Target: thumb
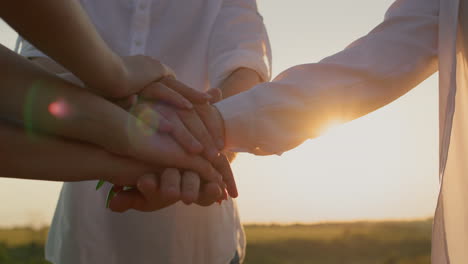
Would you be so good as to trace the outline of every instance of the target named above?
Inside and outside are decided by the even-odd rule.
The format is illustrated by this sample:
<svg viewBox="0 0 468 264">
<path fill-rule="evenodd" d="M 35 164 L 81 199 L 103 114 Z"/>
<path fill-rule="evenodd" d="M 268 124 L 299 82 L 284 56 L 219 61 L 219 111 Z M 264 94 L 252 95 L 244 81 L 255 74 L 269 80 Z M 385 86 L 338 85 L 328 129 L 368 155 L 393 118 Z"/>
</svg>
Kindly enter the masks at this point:
<svg viewBox="0 0 468 264">
<path fill-rule="evenodd" d="M 215 103 L 220 101 L 224 98 L 223 97 L 221 89 L 217 88 L 212 88 L 207 91 L 208 94 L 212 96 L 211 100 L 210 98 L 210 103 Z"/>
</svg>

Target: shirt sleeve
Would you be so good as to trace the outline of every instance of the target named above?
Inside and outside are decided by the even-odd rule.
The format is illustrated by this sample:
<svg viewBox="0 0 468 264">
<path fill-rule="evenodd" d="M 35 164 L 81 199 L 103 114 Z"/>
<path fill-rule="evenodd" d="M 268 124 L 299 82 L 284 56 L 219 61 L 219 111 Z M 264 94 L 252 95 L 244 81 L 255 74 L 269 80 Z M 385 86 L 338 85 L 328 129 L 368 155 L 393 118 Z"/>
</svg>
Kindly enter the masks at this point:
<svg viewBox="0 0 468 264">
<path fill-rule="evenodd" d="M 225 121 L 226 147 L 232 150 L 249 152 L 259 155 L 278 154 L 296 147 L 307 139 L 317 137 L 325 124 L 333 119 L 344 122 L 357 118 L 391 102 L 417 85 L 437 70 L 438 22 L 439 0 L 397 0 L 387 11 L 384 21 L 365 36 L 354 42 L 342 51 L 317 63 L 300 65 L 289 69 L 280 74 L 273 82 L 261 84 L 248 91 L 229 98 L 215 104 Z"/>
<path fill-rule="evenodd" d="M 264 25 L 262 16 L 257 12 L 257 5 L 255 0 L 223 0 L 221 8 L 216 18 L 210 38 L 208 57 L 209 63 L 209 78 L 211 87 L 217 87 L 234 71 L 239 68 L 249 68 L 257 72 L 263 81 L 269 81 L 271 77 L 271 49 L 266 29 Z"/>
</svg>

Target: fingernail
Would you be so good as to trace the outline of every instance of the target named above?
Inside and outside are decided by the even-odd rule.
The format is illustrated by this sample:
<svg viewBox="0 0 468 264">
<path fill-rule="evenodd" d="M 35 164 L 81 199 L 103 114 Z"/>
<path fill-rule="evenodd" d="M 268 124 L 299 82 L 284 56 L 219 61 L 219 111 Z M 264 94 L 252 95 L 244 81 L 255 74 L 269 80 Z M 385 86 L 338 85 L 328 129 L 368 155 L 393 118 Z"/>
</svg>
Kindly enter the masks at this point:
<svg viewBox="0 0 468 264">
<path fill-rule="evenodd" d="M 212 99 L 212 96 L 210 94 L 204 93 L 203 97 L 206 99 Z"/>
</svg>

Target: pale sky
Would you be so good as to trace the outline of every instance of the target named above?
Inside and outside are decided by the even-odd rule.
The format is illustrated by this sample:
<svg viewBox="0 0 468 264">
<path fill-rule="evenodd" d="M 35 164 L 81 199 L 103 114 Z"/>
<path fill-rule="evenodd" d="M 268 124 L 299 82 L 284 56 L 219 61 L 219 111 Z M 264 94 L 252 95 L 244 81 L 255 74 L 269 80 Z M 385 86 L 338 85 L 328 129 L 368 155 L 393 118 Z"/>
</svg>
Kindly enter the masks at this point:
<svg viewBox="0 0 468 264">
<path fill-rule="evenodd" d="M 394 103 L 363 118 L 336 128 L 321 138 L 309 141 L 300 147 L 279 157 L 257 157 L 245 154 L 240 156 L 233 165 L 240 191 L 238 202 L 243 222 L 310 222 L 336 220 L 421 218 L 431 216 L 434 211 L 439 187 L 438 182 L 437 76 L 434 76 Z M 294 65 L 317 61 L 340 50 L 357 38 L 365 34 L 381 21 L 385 11 L 393 1 L 389 0 L 320 1 L 313 0 L 281 1 L 257 0 L 269 33 L 273 51 L 273 71 L 275 75 Z M 1 190 L 0 195 L 0 226 L 31 224 L 49 224 L 52 217 L 61 184 L 57 183 L 0 179 Z M 0 22 L 0 43 L 12 48 L 15 40 L 15 34 Z"/>
</svg>

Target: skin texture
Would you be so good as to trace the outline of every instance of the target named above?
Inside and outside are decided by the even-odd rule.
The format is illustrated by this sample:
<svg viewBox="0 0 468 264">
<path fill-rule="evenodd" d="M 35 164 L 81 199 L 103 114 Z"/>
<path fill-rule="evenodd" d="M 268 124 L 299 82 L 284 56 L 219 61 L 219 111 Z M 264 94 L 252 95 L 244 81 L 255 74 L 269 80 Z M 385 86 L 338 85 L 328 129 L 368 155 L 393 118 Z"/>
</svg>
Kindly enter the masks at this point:
<svg viewBox="0 0 468 264">
<path fill-rule="evenodd" d="M 62 1 L 52 0 L 43 1 L 32 1 L 27 3 L 19 1 L 3 1 L 0 5 L 0 16 L 24 37 L 33 43 L 39 48 L 75 74 L 97 93 L 111 98 L 128 97 L 133 89 L 142 89 L 144 85 L 140 85 L 140 81 L 146 81 L 146 84 L 168 74 L 160 63 L 154 63 L 155 73 L 149 75 L 150 82 L 136 72 L 144 67 L 133 67 L 135 60 L 125 63 L 120 57 L 113 53 L 99 35 L 78 1 L 66 0 Z M 140 61 L 138 66 L 143 66 L 147 61 Z M 62 41 L 50 41 L 50 39 L 56 39 L 58 36 Z"/>
<path fill-rule="evenodd" d="M 20 127 L 1 121 L 0 122 L 0 144 L 2 148 L 0 155 L 1 162 L 0 167 L 3 177 L 7 177 L 29 179 L 55 181 L 82 181 L 99 179 L 103 179 L 115 184 L 136 185 L 139 177 L 147 173 L 160 169 L 137 161 L 112 154 L 89 144 L 69 141 L 60 138 L 43 135 L 32 135 Z"/>
<path fill-rule="evenodd" d="M 4 47 L 0 47 L 0 115 L 6 118 L 24 122 L 26 128 L 29 133 L 44 132 L 51 135 L 62 136 L 68 139 L 77 140 L 100 146 L 109 152 L 137 159 L 157 167 L 174 167 L 188 169 L 199 172 L 204 179 L 210 182 L 222 183 L 222 177 L 207 160 L 200 156 L 187 154 L 167 133 L 161 133 L 141 122 L 121 108 L 101 97 L 95 95 L 37 67 L 25 59 L 15 54 Z"/>
<path fill-rule="evenodd" d="M 221 199 L 227 199 L 227 193 L 234 197 L 238 195 L 234 179 L 229 164 L 229 159 L 224 155 L 219 155 L 219 151 L 224 147 L 224 128 L 221 116 L 213 106 L 200 100 L 193 108 L 189 107 L 176 109 L 171 101 L 163 98 L 163 103 L 156 104 L 152 102 L 158 90 L 148 87 L 140 91 L 140 97 L 146 99 L 131 110 L 135 116 L 145 116 L 143 122 L 152 127 L 157 115 L 147 114 L 156 111 L 172 124 L 170 133 L 185 150 L 193 154 L 202 153 L 224 177 L 222 178 L 228 187 L 225 191 L 225 185 L 219 185 L 201 180 L 199 174 L 190 170 L 182 171 L 175 169 L 169 169 L 160 173 L 147 174 L 138 186 L 137 190 L 121 191 L 109 205 L 112 210 L 121 212 L 131 209 L 149 211 L 161 209 L 181 200 L 187 204 L 196 203 L 200 205 L 207 206 Z M 229 96 L 239 93 L 252 87 L 260 82 L 260 78 L 256 72 L 245 68 L 240 68 L 232 73 L 221 86 L 222 90 Z M 35 62 L 43 67 L 56 73 L 67 73 L 64 68 L 45 58 L 35 58 Z M 179 87 L 184 86 L 173 79 L 167 78 L 157 82 L 152 82 L 153 87 Z M 217 88 L 210 92 L 212 103 L 221 100 L 222 94 Z M 231 162 L 234 155 L 230 154 Z"/>
<path fill-rule="evenodd" d="M 208 206 L 221 199 L 227 199 L 227 193 L 214 184 L 203 182 L 197 173 L 168 168 L 160 175 L 147 175 L 141 178 L 137 186 L 140 192 L 135 190 L 119 192 L 115 198 L 111 201 L 110 206 L 111 210 L 118 212 L 124 212 L 130 209 L 146 211 L 152 211 L 161 209 L 171 205 L 181 200 L 186 204 L 194 203 L 202 206 Z M 179 115 L 175 110 L 170 118 L 168 113 L 164 116 L 174 123 L 174 119 L 179 119 L 178 123 L 180 124 L 181 128 L 175 127 L 175 130 L 180 129 L 180 133 L 189 133 L 194 130 L 200 131 L 205 129 L 209 131 L 213 138 L 208 144 L 211 145 L 218 140 L 224 143 L 224 126 L 222 118 L 216 108 L 209 104 L 195 105 L 195 113 Z M 229 96 L 231 96 L 249 89 L 262 81 L 256 72 L 249 69 L 241 68 L 234 72 L 224 81 L 219 90 L 213 90 L 209 92 L 213 97 L 213 103 L 222 99 L 221 91 L 226 91 Z M 227 162 L 231 161 L 235 158 L 235 154 L 231 153 L 227 153 L 221 157 Z M 165 105 L 161 107 L 156 106 L 156 108 L 165 112 L 170 112 L 172 108 Z M 228 186 L 235 186 L 234 178 L 230 179 L 224 179 Z M 231 196 L 237 197 L 237 190 L 227 190 Z M 183 127 L 187 123 L 197 125 Z M 185 118 L 192 118 L 195 120 L 182 120 Z M 223 148 L 223 144 L 217 144 L 218 147 Z M 199 139 L 203 143 L 205 139 Z"/>
<path fill-rule="evenodd" d="M 149 57 L 140 55 L 125 57 L 118 56 L 111 50 L 100 36 L 82 8 L 79 2 L 70 0 L 45 0 L 28 2 L 16 1 L 4 1 L 0 3 L 0 16 L 22 36 L 63 66 L 84 82 L 85 86 L 95 93 L 118 102 L 125 107 L 134 100 L 134 95 L 140 92 L 144 89 L 160 91 L 162 87 L 151 87 L 152 83 L 160 80 L 165 77 L 176 77 L 171 69 L 159 61 Z M 198 103 L 208 101 L 207 95 L 193 90 L 189 93 L 179 97 L 176 106 L 191 107 L 190 103 L 184 97 Z M 49 65 L 49 69 L 59 70 L 63 69 L 60 65 Z M 62 41 L 49 41 L 58 38 Z M 160 99 L 158 93 L 154 99 Z"/>
</svg>

